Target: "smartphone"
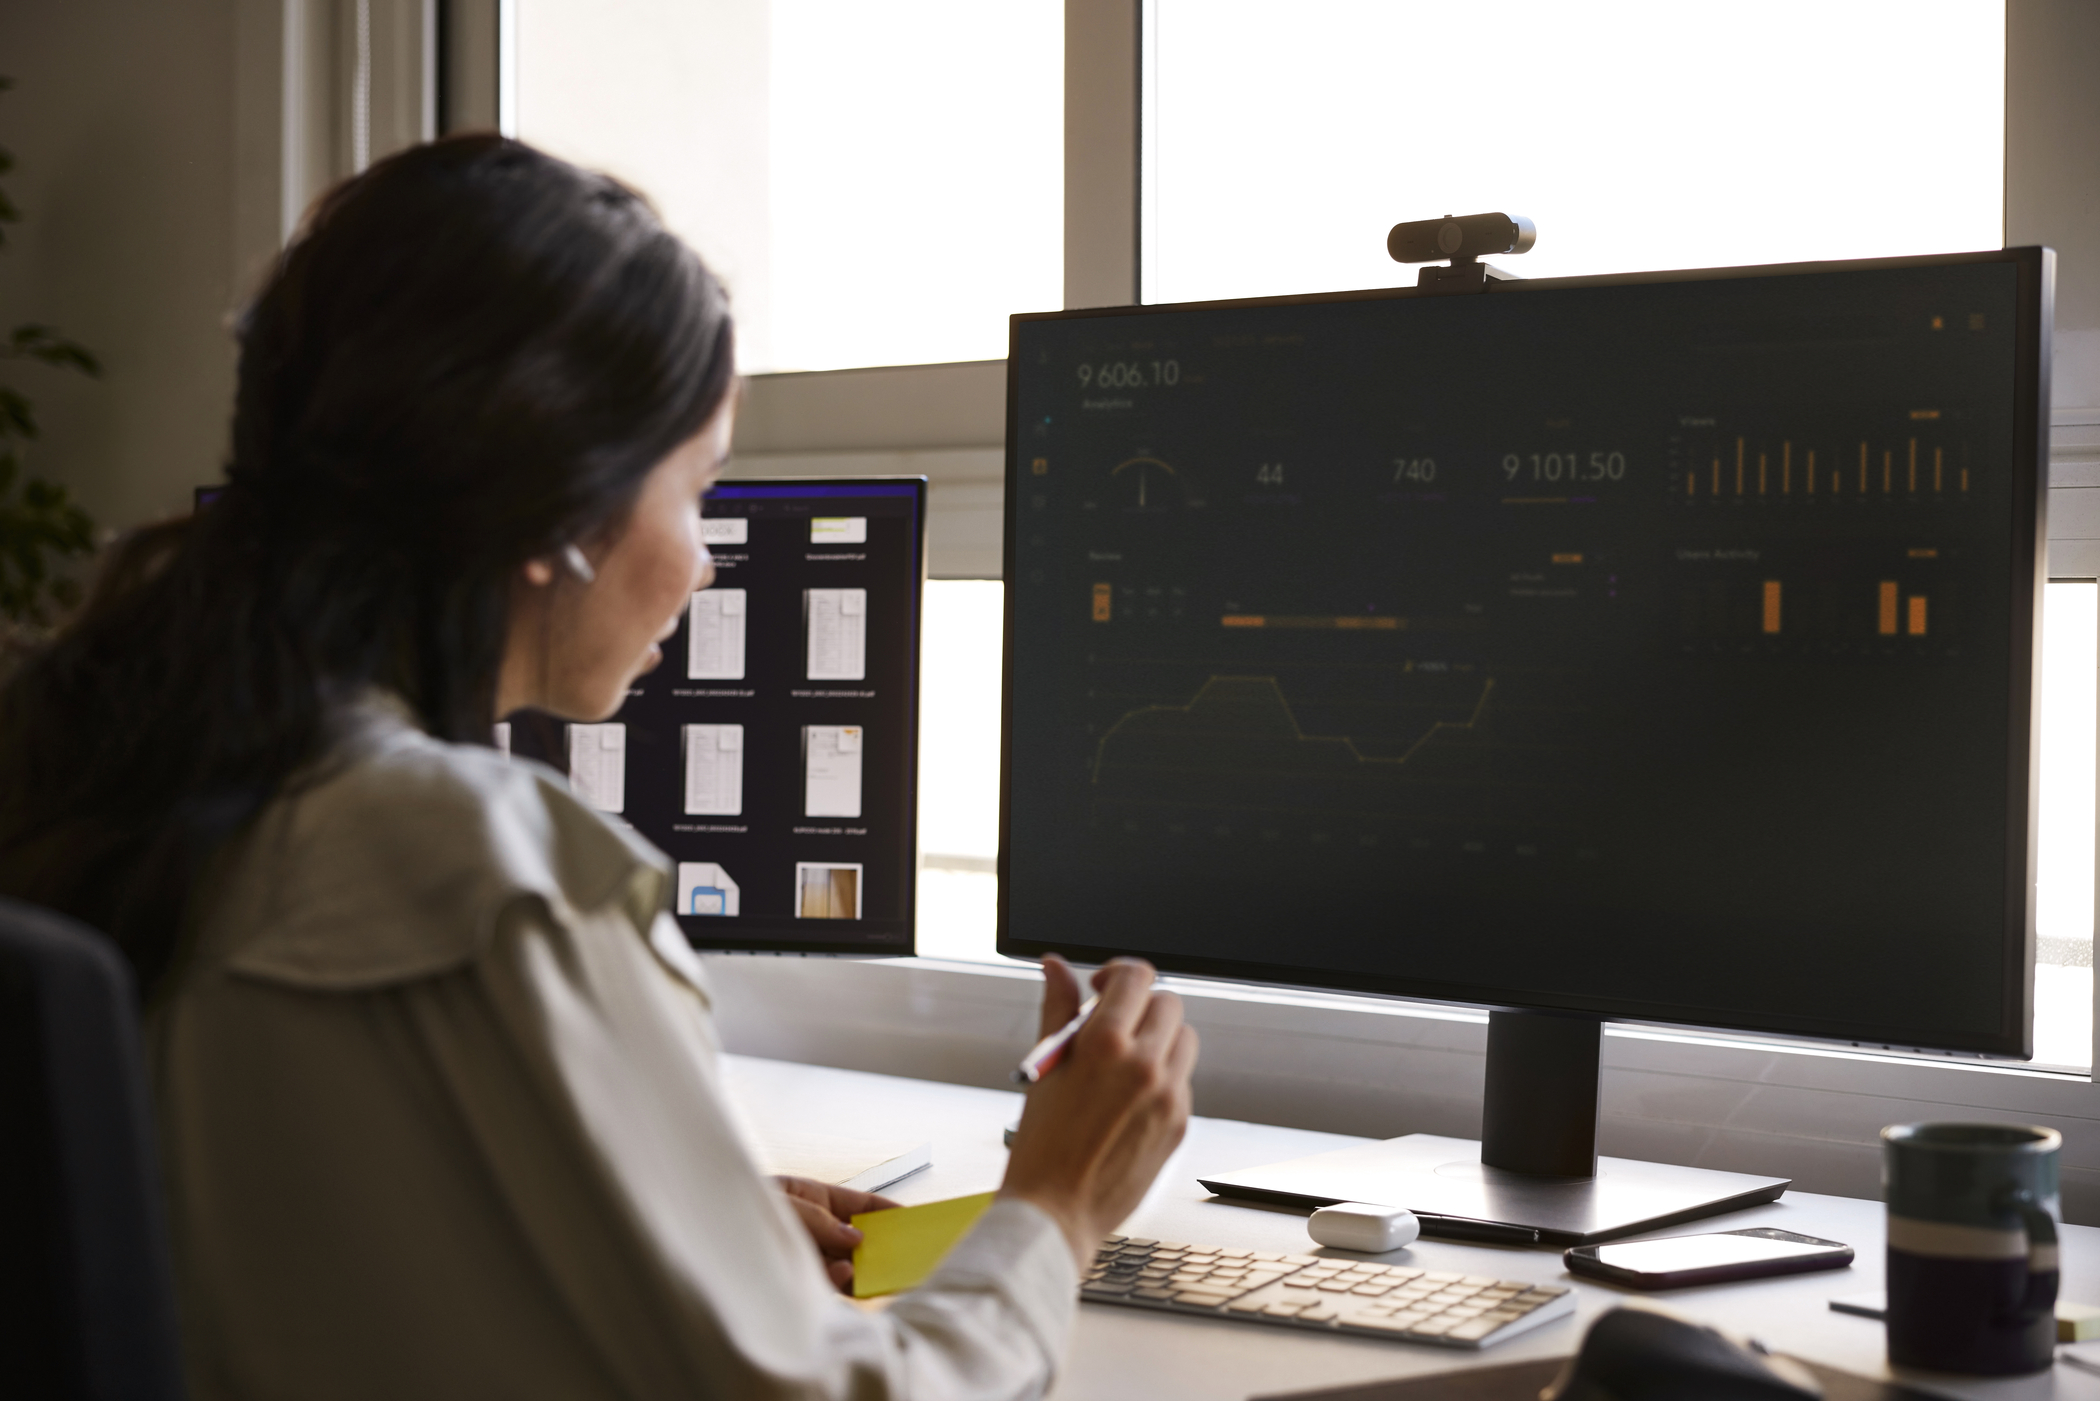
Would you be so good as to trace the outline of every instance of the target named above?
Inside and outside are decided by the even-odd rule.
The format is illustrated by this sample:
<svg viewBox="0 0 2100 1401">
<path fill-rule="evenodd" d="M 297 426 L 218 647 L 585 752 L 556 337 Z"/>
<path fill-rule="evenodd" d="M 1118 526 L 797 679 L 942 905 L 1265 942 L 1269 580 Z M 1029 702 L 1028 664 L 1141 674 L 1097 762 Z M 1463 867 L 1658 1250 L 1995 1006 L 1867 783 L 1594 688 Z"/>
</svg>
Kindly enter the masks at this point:
<svg viewBox="0 0 2100 1401">
<path fill-rule="evenodd" d="M 1767 1228 L 1577 1247 L 1564 1252 L 1564 1261 L 1569 1271 L 1636 1289 L 1653 1290 L 1848 1267 L 1855 1260 L 1852 1247 L 1839 1242 Z"/>
</svg>

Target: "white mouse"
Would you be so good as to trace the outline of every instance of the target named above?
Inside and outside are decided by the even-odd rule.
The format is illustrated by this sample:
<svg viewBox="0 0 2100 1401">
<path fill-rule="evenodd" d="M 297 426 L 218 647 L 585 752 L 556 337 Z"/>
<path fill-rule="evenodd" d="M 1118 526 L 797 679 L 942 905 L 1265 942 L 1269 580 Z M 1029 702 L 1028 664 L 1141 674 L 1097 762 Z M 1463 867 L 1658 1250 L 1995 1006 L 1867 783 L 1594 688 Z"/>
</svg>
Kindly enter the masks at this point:
<svg viewBox="0 0 2100 1401">
<path fill-rule="evenodd" d="M 1420 1234 L 1420 1223 L 1415 1214 L 1404 1208 L 1362 1203 L 1341 1203 L 1315 1210 L 1307 1224 L 1312 1239 L 1323 1245 L 1366 1253 L 1381 1253 L 1397 1249 L 1416 1240 Z"/>
</svg>

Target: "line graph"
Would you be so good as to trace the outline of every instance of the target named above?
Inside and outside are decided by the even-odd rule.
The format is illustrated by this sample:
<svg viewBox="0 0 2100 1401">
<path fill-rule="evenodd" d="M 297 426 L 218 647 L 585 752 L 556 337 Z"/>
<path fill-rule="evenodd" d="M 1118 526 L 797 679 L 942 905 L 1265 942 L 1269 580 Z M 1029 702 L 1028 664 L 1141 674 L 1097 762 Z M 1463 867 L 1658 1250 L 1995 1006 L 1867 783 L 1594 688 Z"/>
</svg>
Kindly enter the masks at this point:
<svg viewBox="0 0 2100 1401">
<path fill-rule="evenodd" d="M 1098 787 L 1110 744 L 1120 734 L 1143 732 L 1145 716 L 1174 716 L 1208 722 L 1209 728 L 1177 725 L 1172 733 L 1179 739 L 1287 742 L 1296 745 L 1337 746 L 1359 765 L 1404 766 L 1441 734 L 1474 731 L 1482 720 L 1495 687 L 1494 678 L 1483 678 L 1479 695 L 1465 721 L 1434 720 L 1398 755 L 1367 752 L 1354 736 L 1307 734 L 1275 676 L 1210 676 L 1188 702 L 1181 705 L 1149 705 L 1126 712 L 1100 736 L 1091 770 L 1091 782 Z"/>
</svg>

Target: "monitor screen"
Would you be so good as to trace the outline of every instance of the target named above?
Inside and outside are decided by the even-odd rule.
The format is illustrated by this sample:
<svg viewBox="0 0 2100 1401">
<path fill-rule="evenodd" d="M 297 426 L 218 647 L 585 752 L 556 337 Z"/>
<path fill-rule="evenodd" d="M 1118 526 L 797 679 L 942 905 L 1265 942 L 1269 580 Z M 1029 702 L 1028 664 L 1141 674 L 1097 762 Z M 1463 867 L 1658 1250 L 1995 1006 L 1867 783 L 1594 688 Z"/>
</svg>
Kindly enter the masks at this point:
<svg viewBox="0 0 2100 1401">
<path fill-rule="evenodd" d="M 718 571 L 712 587 L 694 596 L 657 669 L 637 680 L 619 712 L 605 723 L 557 725 L 522 716 L 507 728 L 510 747 L 566 772 L 579 798 L 630 823 L 676 863 L 675 915 L 694 947 L 702 949 L 907 955 L 913 948 L 920 611 L 924 577 L 925 483 L 920 477 L 858 480 L 724 481 L 707 498 L 703 528 Z"/>
<path fill-rule="evenodd" d="M 2013 1055 L 2026 1054 L 2031 980 L 2030 746 L 2046 393 L 2046 255 L 2032 249 L 1955 257 L 1506 284 L 1484 295 L 1419 296 L 1411 290 L 1015 317 L 1009 362 L 1008 629 L 1000 949 L 1012 955 L 1136 953 L 1188 972 L 1634 1019 Z"/>
</svg>

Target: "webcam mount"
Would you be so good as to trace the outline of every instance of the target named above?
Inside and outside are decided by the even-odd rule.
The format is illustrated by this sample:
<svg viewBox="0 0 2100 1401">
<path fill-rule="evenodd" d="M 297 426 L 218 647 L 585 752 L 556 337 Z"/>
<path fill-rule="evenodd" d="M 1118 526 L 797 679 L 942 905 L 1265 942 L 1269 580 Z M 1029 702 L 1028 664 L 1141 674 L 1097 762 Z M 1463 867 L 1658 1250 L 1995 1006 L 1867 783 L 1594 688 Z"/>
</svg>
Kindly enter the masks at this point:
<svg viewBox="0 0 2100 1401">
<path fill-rule="evenodd" d="M 1497 212 L 1400 223 L 1391 228 L 1386 245 L 1391 258 L 1401 263 L 1430 263 L 1448 257 L 1449 264 L 1423 267 L 1418 274 L 1418 289 L 1429 294 L 1484 292 L 1495 281 L 1517 280 L 1516 275 L 1479 261 L 1482 256 L 1522 254 L 1534 246 L 1537 236 L 1535 223 L 1527 218 Z"/>
</svg>

